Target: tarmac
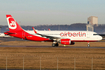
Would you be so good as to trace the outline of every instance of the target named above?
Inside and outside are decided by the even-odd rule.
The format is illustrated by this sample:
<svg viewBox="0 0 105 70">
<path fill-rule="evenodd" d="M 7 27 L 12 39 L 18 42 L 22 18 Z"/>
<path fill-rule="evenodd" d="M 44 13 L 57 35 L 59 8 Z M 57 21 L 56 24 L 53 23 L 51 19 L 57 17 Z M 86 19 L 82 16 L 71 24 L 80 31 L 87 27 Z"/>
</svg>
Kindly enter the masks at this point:
<svg viewBox="0 0 105 70">
<path fill-rule="evenodd" d="M 51 47 L 54 48 L 95 48 L 100 49 L 98 48 L 103 49 L 105 49 L 105 47 L 83 47 L 79 46 L 81 47 L 77 46 L 79 47 L 75 46 L 69 46 L 71 47 L 67 46 L 68 47 L 60 46 L 56 47 L 48 46 L 14 46 L 4 45 L 0 45 L 0 47 L 31 47 L 40 48 L 44 48 L 42 47 L 47 48 Z M 0 37 L 0 40 L 5 41 L 27 41 L 29 40 L 19 39 L 21 38 L 9 37 Z"/>
<path fill-rule="evenodd" d="M 14 37 L 0 37 L 0 40 L 5 41 L 24 41 L 22 40 L 26 41 L 26 40 Z"/>
</svg>

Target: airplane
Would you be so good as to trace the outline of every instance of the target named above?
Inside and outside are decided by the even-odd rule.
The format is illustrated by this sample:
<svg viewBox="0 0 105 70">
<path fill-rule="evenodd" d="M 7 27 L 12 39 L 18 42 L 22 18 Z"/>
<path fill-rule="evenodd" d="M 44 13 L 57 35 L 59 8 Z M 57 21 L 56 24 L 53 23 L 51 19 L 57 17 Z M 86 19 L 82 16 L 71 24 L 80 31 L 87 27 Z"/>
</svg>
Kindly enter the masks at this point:
<svg viewBox="0 0 105 70">
<path fill-rule="evenodd" d="M 43 31 L 35 30 L 33 26 L 32 29 L 33 27 L 33 31 L 28 31 L 21 28 L 21 27 L 15 20 L 11 15 L 6 15 L 7 20 L 9 29 L 9 31 L 3 33 L 6 35 L 7 35 L 23 39 L 34 41 L 45 41 L 52 42 L 52 46 L 54 47 L 58 47 L 60 42 L 61 44 L 66 45 L 74 45 L 76 41 L 77 42 L 88 42 L 88 47 L 90 46 L 89 42 L 94 42 L 102 40 L 102 36 L 98 35 L 96 32 L 88 31 L 51 31 L 53 30 Z"/>
</svg>

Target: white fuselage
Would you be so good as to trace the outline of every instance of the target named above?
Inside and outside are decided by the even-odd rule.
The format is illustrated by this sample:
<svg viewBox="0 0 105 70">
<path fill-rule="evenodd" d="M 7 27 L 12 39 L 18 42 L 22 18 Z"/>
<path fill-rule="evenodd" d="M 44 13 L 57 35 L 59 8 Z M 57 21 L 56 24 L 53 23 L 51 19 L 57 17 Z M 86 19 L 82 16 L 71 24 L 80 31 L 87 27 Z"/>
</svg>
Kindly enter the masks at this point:
<svg viewBox="0 0 105 70">
<path fill-rule="evenodd" d="M 72 41 L 78 42 L 83 41 L 81 42 L 86 41 L 97 41 L 102 40 L 102 37 L 97 34 L 96 32 L 86 31 L 37 31 L 38 33 L 44 35 L 48 36 L 57 37 L 61 39 L 70 39 Z M 25 31 L 27 32 L 34 35 L 41 37 L 41 36 L 34 33 L 34 31 Z"/>
</svg>

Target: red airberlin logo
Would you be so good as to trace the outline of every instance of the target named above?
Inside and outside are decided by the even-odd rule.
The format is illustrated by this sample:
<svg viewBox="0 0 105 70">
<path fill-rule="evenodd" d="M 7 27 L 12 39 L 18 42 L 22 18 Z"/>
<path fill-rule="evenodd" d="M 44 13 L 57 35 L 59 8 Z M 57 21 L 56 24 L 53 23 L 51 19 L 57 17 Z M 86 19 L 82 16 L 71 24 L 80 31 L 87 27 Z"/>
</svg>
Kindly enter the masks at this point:
<svg viewBox="0 0 105 70">
<path fill-rule="evenodd" d="M 86 33 L 84 32 L 61 32 L 60 35 L 62 37 L 68 37 L 66 36 L 73 37 L 86 37 Z"/>
</svg>

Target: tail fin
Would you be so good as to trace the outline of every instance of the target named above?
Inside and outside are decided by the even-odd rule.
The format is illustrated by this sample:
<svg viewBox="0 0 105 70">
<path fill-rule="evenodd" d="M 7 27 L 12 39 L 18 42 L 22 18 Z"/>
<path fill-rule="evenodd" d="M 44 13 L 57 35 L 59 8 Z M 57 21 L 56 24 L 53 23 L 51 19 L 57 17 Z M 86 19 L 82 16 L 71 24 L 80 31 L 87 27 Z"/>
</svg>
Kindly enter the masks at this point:
<svg viewBox="0 0 105 70">
<path fill-rule="evenodd" d="M 6 15 L 7 20 L 10 32 L 11 31 L 16 31 L 23 30 L 19 25 L 14 19 L 11 15 Z"/>
</svg>

